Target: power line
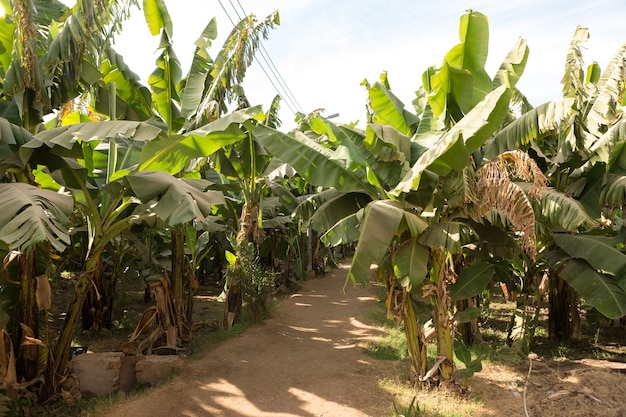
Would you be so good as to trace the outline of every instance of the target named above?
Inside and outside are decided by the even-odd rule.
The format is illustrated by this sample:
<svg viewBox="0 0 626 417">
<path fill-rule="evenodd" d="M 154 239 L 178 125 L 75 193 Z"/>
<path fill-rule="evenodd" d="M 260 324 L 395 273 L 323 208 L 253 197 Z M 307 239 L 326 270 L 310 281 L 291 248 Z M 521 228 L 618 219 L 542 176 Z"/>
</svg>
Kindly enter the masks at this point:
<svg viewBox="0 0 626 417">
<path fill-rule="evenodd" d="M 268 57 L 263 53 L 264 49 L 263 45 L 264 44 L 260 43 L 261 50 L 259 50 L 259 54 L 265 63 L 269 68 L 269 70 L 272 74 L 285 94 L 281 93 L 276 85 L 261 62 L 259 60 L 259 65 L 265 74 L 269 81 L 276 91 L 283 99 L 283 100 L 295 115 L 294 106 L 297 110 L 299 106 L 296 103 L 288 93 L 287 90 L 283 84 L 281 84 L 280 79 L 272 68 L 268 61 Z M 237 2 L 243 14 L 241 17 L 239 13 L 231 0 L 228 0 L 237 17 L 241 21 L 247 14 L 238 0 Z"/>
<path fill-rule="evenodd" d="M 302 107 L 295 97 L 293 93 L 280 73 L 278 69 L 275 65 L 269 54 L 262 43 L 260 44 L 261 54 L 260 54 L 267 64 L 269 65 L 270 69 L 276 78 L 283 88 L 283 90 L 286 94 L 292 101 L 296 108 L 303 112 Z M 244 16 L 248 16 L 244 9 L 240 2 L 240 0 L 236 0 Z"/>
<path fill-rule="evenodd" d="M 285 103 L 292 113 L 296 114 L 298 109 L 302 113 L 301 107 L 293 95 L 293 94 L 280 74 L 262 44 L 260 44 L 261 48 L 259 52 L 261 57 L 274 77 L 274 80 L 272 78 L 261 61 L 259 61 L 259 66 L 278 95 L 282 97 Z M 228 0 L 236 16 L 240 21 L 247 15 L 240 2 L 237 1 L 243 14 L 243 18 L 239 13 L 232 0 Z M 235 26 L 235 24 L 229 13 L 223 5 L 221 0 L 217 0 L 233 26 Z M 279 85 L 280 89 L 274 82 L 275 79 Z"/>
<path fill-rule="evenodd" d="M 222 0 L 218 0 L 218 2 L 220 5 L 222 9 L 233 26 L 235 26 L 235 24 L 233 20 L 231 18 L 225 7 L 223 5 L 221 1 Z"/>
</svg>

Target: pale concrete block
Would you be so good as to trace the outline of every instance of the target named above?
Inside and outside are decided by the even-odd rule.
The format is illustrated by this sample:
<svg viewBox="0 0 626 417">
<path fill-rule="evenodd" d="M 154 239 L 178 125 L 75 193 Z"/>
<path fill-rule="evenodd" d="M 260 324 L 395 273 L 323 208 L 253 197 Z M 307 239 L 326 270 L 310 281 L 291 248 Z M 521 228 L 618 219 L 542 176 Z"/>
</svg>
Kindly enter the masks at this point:
<svg viewBox="0 0 626 417">
<path fill-rule="evenodd" d="M 79 355 L 70 361 L 69 366 L 70 372 L 78 378 L 80 382 L 80 389 L 83 397 L 87 398 L 97 396 L 105 396 L 118 389 L 122 352 L 103 352 L 101 353 L 88 353 Z"/>
</svg>

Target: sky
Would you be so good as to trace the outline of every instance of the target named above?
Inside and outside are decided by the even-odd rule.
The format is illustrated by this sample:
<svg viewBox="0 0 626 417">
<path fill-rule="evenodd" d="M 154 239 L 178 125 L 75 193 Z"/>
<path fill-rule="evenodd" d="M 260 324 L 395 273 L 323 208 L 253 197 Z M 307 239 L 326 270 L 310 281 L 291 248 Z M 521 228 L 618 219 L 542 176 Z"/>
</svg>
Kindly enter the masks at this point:
<svg viewBox="0 0 626 417">
<path fill-rule="evenodd" d="M 578 25 L 589 28 L 591 37 L 585 44 L 584 57 L 586 65 L 597 61 L 603 69 L 626 40 L 626 3 L 622 0 L 480 0 L 466 1 L 450 0 L 443 2 L 411 0 L 165 0 L 173 22 L 173 45 L 185 73 L 188 71 L 197 38 L 212 18 L 217 20 L 218 38 L 208 52 L 215 57 L 232 27 L 244 14 L 254 13 L 260 20 L 274 11 L 279 11 L 281 24 L 271 30 L 262 50 L 265 56 L 258 56 L 246 75 L 244 87 L 250 103 L 268 108 L 277 91 L 286 96 L 279 114 L 285 131 L 295 127 L 294 111 L 310 112 L 323 107 L 325 116 L 338 114 L 334 121 L 340 123 L 363 121 L 365 117 L 366 90 L 360 83 L 366 79 L 371 83 L 378 80 L 381 72 L 387 71 L 392 91 L 411 109 L 411 102 L 420 86 L 423 72 L 430 66 L 440 66 L 446 53 L 459 42 L 459 18 L 469 9 L 484 13 L 489 19 L 490 41 L 486 71 L 493 77 L 504 58 L 520 37 L 527 40 L 530 52 L 525 72 L 517 86 L 535 106 L 561 97 L 561 81 L 568 46 Z M 153 69 L 159 38 L 150 36 L 142 11 L 136 10 L 124 25 L 122 35 L 117 36 L 115 49 L 124 56 L 126 63 L 146 82 Z M 272 77 L 274 85 L 269 81 L 263 69 Z M 282 78 L 276 81 L 274 71 Z"/>
</svg>

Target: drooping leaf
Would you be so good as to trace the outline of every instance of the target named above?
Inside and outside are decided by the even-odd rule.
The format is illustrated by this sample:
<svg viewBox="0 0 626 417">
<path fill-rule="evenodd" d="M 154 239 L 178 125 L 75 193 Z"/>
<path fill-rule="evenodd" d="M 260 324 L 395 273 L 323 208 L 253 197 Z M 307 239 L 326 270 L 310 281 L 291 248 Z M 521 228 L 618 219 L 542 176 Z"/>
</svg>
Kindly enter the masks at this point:
<svg viewBox="0 0 626 417">
<path fill-rule="evenodd" d="M 194 159 L 207 157 L 223 147 L 238 142 L 247 136 L 241 129 L 241 125 L 258 116 L 261 111 L 260 107 L 252 107 L 234 112 L 200 128 L 181 135 L 172 135 L 146 145 L 143 149 L 139 170 L 159 170 L 174 174 L 180 172 L 187 163 Z"/>
<path fill-rule="evenodd" d="M 347 244 L 359 241 L 360 235 L 365 209 L 362 209 L 357 212 L 343 218 L 337 222 L 320 237 L 321 241 L 328 247 L 334 247 L 343 244 Z"/>
<path fill-rule="evenodd" d="M 159 128 L 144 122 L 124 121 L 106 121 L 102 122 L 91 122 L 75 124 L 42 131 L 35 136 L 38 141 L 52 145 L 58 145 L 70 150 L 79 137 L 82 141 L 101 140 L 115 138 L 119 136 L 141 142 L 151 141 L 156 138 L 162 135 L 163 131 Z"/>
<path fill-rule="evenodd" d="M 335 149 L 330 158 L 345 162 L 346 168 L 352 171 L 362 170 L 368 165 L 357 146 L 346 133 L 337 126 L 326 119 L 316 116 L 309 117 L 309 124 L 312 130 L 316 133 L 326 135 L 331 142 L 335 144 Z"/>
<path fill-rule="evenodd" d="M 390 249 L 394 236 L 405 218 L 405 208 L 399 203 L 387 200 L 379 200 L 369 204 L 366 209 L 365 217 L 364 217 L 360 237 L 348 275 L 348 278 L 354 282 L 364 284 L 368 282 L 369 270 L 372 264 L 379 264 L 385 255 Z M 422 220 L 419 226 L 420 232 L 426 229 L 427 223 Z"/>
<path fill-rule="evenodd" d="M 444 249 L 451 254 L 460 253 L 464 245 L 470 242 L 475 234 L 472 228 L 466 223 L 455 221 L 441 221 L 429 225 L 427 229 L 423 232 L 419 238 L 420 243 L 429 247 L 434 250 Z"/>
<path fill-rule="evenodd" d="M 623 208 L 626 204 L 626 176 L 625 176 L 611 174 L 607 175 L 606 183 L 602 185 L 600 192 L 600 206 L 617 209 Z"/>
<path fill-rule="evenodd" d="M 539 201 L 531 200 L 537 218 L 542 223 L 551 226 L 558 226 L 568 230 L 575 230 L 584 225 L 594 225 L 595 221 L 589 216 L 581 203 L 577 200 L 559 191 L 550 188 L 543 190 Z M 528 187 L 525 183 L 519 185 L 528 192 Z"/>
<path fill-rule="evenodd" d="M 170 226 L 178 225 L 195 219 L 202 222 L 204 218 L 211 214 L 214 205 L 225 204 L 223 193 L 206 189 L 212 184 L 205 180 L 187 180 L 174 177 L 168 173 L 155 171 L 142 171 L 129 174 L 124 179 L 132 189 L 134 194 L 144 203 L 148 203 L 148 207 L 142 207 L 142 210 L 146 208 L 160 219 Z"/>
<path fill-rule="evenodd" d="M 18 151 L 21 145 L 23 145 L 33 140 L 34 136 L 25 129 L 8 121 L 7 119 L 0 117 L 0 161 L 5 164 L 4 160 L 8 158 Z"/>
<path fill-rule="evenodd" d="M 576 100 L 572 98 L 566 98 L 545 103 L 526 113 L 508 125 L 499 132 L 485 144 L 484 155 L 485 159 L 489 160 L 502 153 L 523 147 L 527 145 L 533 140 L 537 140 L 542 138 L 550 132 L 555 130 L 564 124 L 568 124 L 570 120 L 576 113 L 574 105 Z"/>
<path fill-rule="evenodd" d="M 394 254 L 392 261 L 394 266 L 394 272 L 398 281 L 409 291 L 413 289 L 420 291 L 420 285 L 427 276 L 429 269 L 428 260 L 429 262 L 429 251 L 428 247 L 419 244 L 416 239 L 410 239 L 402 244 Z"/>
<path fill-rule="evenodd" d="M 101 64 L 102 78 L 97 95 L 96 110 L 104 114 L 108 114 L 110 107 L 111 85 L 115 84 L 117 114 L 114 116 L 119 120 L 127 120 L 144 121 L 149 119 L 154 116 L 152 108 L 152 99 L 149 89 L 140 83 L 137 76 L 129 70 L 119 54 L 115 54 L 115 65 L 111 62 L 107 60 Z M 111 50 L 111 55 L 115 52 Z"/>
<path fill-rule="evenodd" d="M 577 259 L 572 259 L 559 269 L 558 273 L 568 284 L 572 286 L 585 301 L 594 307 L 601 313 L 607 317 L 612 319 L 616 319 L 626 315 L 626 291 L 619 286 L 615 277 L 610 276 L 600 273 L 585 261 Z"/>
<path fill-rule="evenodd" d="M 571 258 L 583 259 L 589 263 L 594 269 L 606 272 L 618 277 L 626 274 L 626 255 L 611 245 L 611 242 L 598 237 L 580 234 L 578 235 L 570 234 L 556 233 L 552 235 L 555 243 L 568 254 Z"/>
<path fill-rule="evenodd" d="M 355 213 L 365 207 L 371 200 L 367 195 L 360 193 L 350 193 L 338 195 L 332 199 L 326 201 L 316 209 L 311 219 L 311 225 L 313 229 L 321 233 L 325 232 L 331 228 L 340 220 Z"/>
<path fill-rule="evenodd" d="M 468 323 L 474 320 L 476 320 L 481 317 L 482 312 L 480 308 L 476 307 L 469 307 L 466 309 L 458 312 L 453 315 L 453 320 L 459 323 Z"/>
<path fill-rule="evenodd" d="M 482 292 L 487 286 L 491 280 L 495 272 L 495 268 L 494 265 L 486 261 L 482 261 L 466 267 L 461 270 L 457 279 L 456 282 L 449 287 L 450 296 L 453 301 L 465 300 L 475 296 Z"/>
<path fill-rule="evenodd" d="M 274 156 L 290 165 L 304 178 L 311 184 L 326 187 L 333 187 L 342 192 L 350 192 L 355 191 L 368 193 L 373 191 L 364 178 L 347 169 L 342 162 L 332 158 L 332 151 L 317 143 L 298 131 L 292 136 L 263 125 L 258 125 L 253 132 L 255 138 Z"/>
<path fill-rule="evenodd" d="M 70 242 L 68 225 L 73 206 L 73 201 L 71 197 L 51 191 L 42 189 L 23 183 L 1 183 L 0 188 L 1 197 L 0 202 L 0 239 L 8 244 L 11 249 L 27 251 L 40 242 L 49 242 L 57 251 L 62 252 Z"/>
</svg>

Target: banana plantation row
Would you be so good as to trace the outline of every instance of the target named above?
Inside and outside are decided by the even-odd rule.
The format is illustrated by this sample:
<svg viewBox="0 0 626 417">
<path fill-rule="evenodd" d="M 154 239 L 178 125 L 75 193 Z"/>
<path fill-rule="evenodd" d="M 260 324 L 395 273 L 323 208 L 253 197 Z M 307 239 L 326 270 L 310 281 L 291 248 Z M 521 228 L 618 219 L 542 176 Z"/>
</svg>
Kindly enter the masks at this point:
<svg viewBox="0 0 626 417">
<path fill-rule="evenodd" d="M 278 96 L 266 110 L 248 103 L 241 82 L 258 46 L 279 22 L 277 12 L 260 21 L 247 16 L 232 31 L 214 59 L 208 53 L 217 32 L 214 20 L 200 33 L 190 68 L 185 76 L 173 50 L 171 21 L 163 0 L 145 0 L 142 7 L 151 33 L 160 38 L 157 62 L 146 87 L 112 48 L 112 37 L 135 5 L 134 1 L 81 0 L 71 9 L 56 1 L 3 1 L 6 14 L 0 21 L 2 95 L 0 105 L 0 249 L 3 259 L 0 293 L 0 375 L 4 392 L 17 399 L 25 391 L 37 392 L 41 401 L 57 398 L 65 377 L 72 341 L 77 331 L 112 327 L 117 284 L 134 273 L 134 279 L 145 280 L 156 296 L 156 306 L 147 312 L 131 340 L 137 353 L 148 352 L 156 343 L 176 348 L 189 340 L 197 270 L 204 264 L 226 274 L 224 324 L 233 325 L 244 301 L 258 319 L 264 315 L 266 295 L 278 284 L 302 278 L 309 263 L 320 259 L 323 248 L 357 243 L 348 277 L 356 283 L 367 284 L 371 266 L 376 264 L 376 279 L 386 285 L 388 313 L 405 327 L 413 376 L 420 381 L 450 381 L 455 377 L 454 354 L 470 369 L 474 364 L 465 346 L 480 337 L 478 298 L 490 282 L 501 281 L 517 294 L 517 320 L 509 338 L 521 353 L 530 349 L 542 296 L 550 300 L 550 337 L 558 339 L 580 335 L 579 305 L 584 302 L 612 320 L 626 315 L 626 259 L 622 212 L 626 191 L 626 126 L 622 118 L 626 47 L 621 48 L 603 71 L 595 63 L 585 68 L 580 50 L 589 32 L 578 27 L 566 55 L 562 97 L 533 108 L 516 86 L 530 55 L 525 40 L 517 41 L 494 76 L 485 73 L 489 34 L 486 16 L 471 10 L 461 17 L 460 43 L 446 53 L 441 66 L 427 68 L 411 108 L 393 95 L 386 72 L 374 83 L 364 83 L 368 94 L 364 126 L 334 124 L 317 112 L 298 116 L 298 128 L 288 133 L 279 130 Z M 48 327 L 54 285 L 63 271 L 75 271 L 79 278 L 61 330 Z M 418 321 L 414 310 L 417 302 L 432 304 L 432 327 Z M 440 354 L 434 364 L 426 362 L 426 343 L 434 337 Z"/>
</svg>

